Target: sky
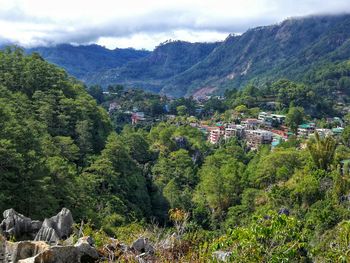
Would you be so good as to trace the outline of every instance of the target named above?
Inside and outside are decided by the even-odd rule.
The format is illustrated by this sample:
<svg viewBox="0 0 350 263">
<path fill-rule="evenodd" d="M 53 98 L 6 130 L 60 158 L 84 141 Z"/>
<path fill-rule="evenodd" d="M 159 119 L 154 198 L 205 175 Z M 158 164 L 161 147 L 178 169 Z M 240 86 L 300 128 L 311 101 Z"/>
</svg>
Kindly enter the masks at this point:
<svg viewBox="0 0 350 263">
<path fill-rule="evenodd" d="M 350 0 L 141 0 L 11 0 L 0 0 L 0 43 L 16 43 L 25 47 L 42 46 L 48 46 L 63 43 L 70 43 L 75 45 L 96 43 L 111 49 L 132 47 L 138 49 L 146 49 L 151 50 L 160 43 L 170 39 L 194 42 L 208 42 L 224 40 L 231 33 L 240 34 L 253 27 L 274 24 L 282 21 L 287 18 L 308 15 L 350 13 Z"/>
</svg>

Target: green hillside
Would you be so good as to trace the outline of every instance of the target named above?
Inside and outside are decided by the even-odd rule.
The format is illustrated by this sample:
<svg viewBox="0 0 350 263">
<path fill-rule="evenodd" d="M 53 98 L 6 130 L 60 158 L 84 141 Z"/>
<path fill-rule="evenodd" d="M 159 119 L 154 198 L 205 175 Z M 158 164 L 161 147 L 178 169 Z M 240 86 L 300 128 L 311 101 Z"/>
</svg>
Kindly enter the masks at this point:
<svg viewBox="0 0 350 263">
<path fill-rule="evenodd" d="M 250 82 L 261 85 L 267 82 L 281 78 L 288 78 L 294 80 L 302 80 L 305 72 L 314 67 L 326 62 L 342 61 L 350 58 L 349 52 L 350 36 L 350 15 L 342 16 L 324 16 L 290 19 L 276 25 L 252 29 L 239 36 L 230 36 L 204 60 L 191 68 L 168 81 L 163 89 L 163 93 L 175 93 L 179 95 L 189 95 L 199 88 L 208 86 L 217 87 L 221 90 L 228 88 L 239 88 Z"/>
<path fill-rule="evenodd" d="M 37 47 L 25 50 L 29 53 L 37 52 L 46 60 L 63 68 L 71 75 L 83 81 L 91 74 L 102 70 L 106 70 L 112 68 L 119 67 L 131 61 L 146 57 L 151 52 L 144 50 L 136 50 L 131 48 L 125 49 L 118 49 L 111 50 L 98 45 L 75 46 L 67 44 L 61 44 L 50 47 Z"/>
<path fill-rule="evenodd" d="M 136 87 L 143 88 L 158 92 L 162 89 L 165 81 L 188 69 L 202 60 L 209 54 L 211 53 L 213 49 L 219 45 L 219 43 L 192 43 L 181 41 L 169 41 L 161 44 L 149 55 L 141 59 L 130 62 L 123 66 L 118 68 L 100 72 L 90 75 L 86 80 L 86 84 L 98 84 L 104 86 L 106 86 L 112 83 L 117 83 L 125 85 L 128 87 Z"/>
</svg>

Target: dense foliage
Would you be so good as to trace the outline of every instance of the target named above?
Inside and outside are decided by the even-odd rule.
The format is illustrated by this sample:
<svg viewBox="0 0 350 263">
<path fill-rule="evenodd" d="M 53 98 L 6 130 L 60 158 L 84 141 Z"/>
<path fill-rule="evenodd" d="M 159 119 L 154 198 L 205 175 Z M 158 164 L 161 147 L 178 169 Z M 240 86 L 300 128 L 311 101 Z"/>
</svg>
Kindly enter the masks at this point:
<svg viewBox="0 0 350 263">
<path fill-rule="evenodd" d="M 75 46 L 68 44 L 61 44 L 56 46 L 44 47 L 36 47 L 25 50 L 30 54 L 37 51 L 44 59 L 65 69 L 69 74 L 82 80 L 86 80 L 90 75 L 102 70 L 107 70 L 124 65 L 131 61 L 146 57 L 151 52 L 144 50 L 135 50 L 131 48 L 125 49 L 118 49 L 111 50 L 98 45 Z"/>
<path fill-rule="evenodd" d="M 171 250 L 157 251 L 159 261 L 188 262 L 207 262 L 217 250 L 230 251 L 229 257 L 232 262 L 310 262 L 321 259 L 327 262 L 347 262 L 350 228 L 349 197 L 350 189 L 349 166 L 344 160 L 350 159 L 349 129 L 345 128 L 343 135 L 335 138 L 318 136 L 300 141 L 292 137 L 272 150 L 269 146 L 261 147 L 256 151 L 249 151 L 244 141 L 235 138 L 214 146 L 207 143 L 205 135 L 197 128 L 190 125 L 199 121 L 192 114 L 198 106 L 191 98 L 168 102 L 165 98 L 135 90 L 125 91 L 119 86 L 110 86 L 108 95 L 103 95 L 97 86 L 88 90 L 104 107 L 114 101 L 125 111 L 135 106 L 154 116 L 164 117 L 164 105 L 169 103 L 169 111 L 177 115 L 165 120 L 160 119 L 147 127 L 126 125 L 107 113 L 79 83 L 69 78 L 64 71 L 46 62 L 37 53 L 26 57 L 20 49 L 8 49 L 0 53 L 0 209 L 14 208 L 18 211 L 34 218 L 44 217 L 57 211 L 63 206 L 72 210 L 76 221 L 81 219 L 88 223 L 84 231 L 94 237 L 101 248 L 108 240 L 107 235 L 127 240 L 140 234 L 148 235 L 154 243 L 161 238 L 174 238 Z M 250 85 L 241 91 L 228 91 L 226 100 L 212 98 L 202 106 L 203 112 L 196 114 L 205 122 L 212 123 L 221 118 L 233 119 L 241 115 L 256 115 L 262 102 L 274 94 L 277 110 L 287 113 L 287 121 L 291 128 L 301 123 L 311 111 L 307 104 L 313 105 L 313 95 L 308 93 L 306 86 L 286 80 L 281 80 L 260 89 Z M 320 79 L 332 78 L 336 84 L 344 75 L 331 76 L 324 69 L 319 71 Z M 345 122 L 349 126 L 349 116 L 342 116 Z M 334 71 L 341 70 L 337 64 Z M 320 99 L 318 103 L 327 103 Z"/>
<path fill-rule="evenodd" d="M 149 55 L 135 61 L 131 61 L 123 66 L 108 70 L 102 70 L 91 75 L 85 80 L 89 84 L 98 84 L 104 86 L 115 83 L 121 83 L 128 87 L 141 87 L 148 90 L 159 92 L 163 85 L 165 80 L 167 80 L 191 67 L 206 57 L 219 43 L 191 43 L 183 41 L 168 41 L 161 44 L 152 52 Z"/>
</svg>

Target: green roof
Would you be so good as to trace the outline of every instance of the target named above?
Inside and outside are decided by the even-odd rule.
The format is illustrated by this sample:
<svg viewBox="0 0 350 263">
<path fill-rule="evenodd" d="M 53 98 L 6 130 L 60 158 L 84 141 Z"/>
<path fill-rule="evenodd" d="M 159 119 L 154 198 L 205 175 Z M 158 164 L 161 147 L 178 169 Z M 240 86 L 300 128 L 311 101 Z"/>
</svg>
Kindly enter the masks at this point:
<svg viewBox="0 0 350 263">
<path fill-rule="evenodd" d="M 299 128 L 306 129 L 311 128 L 310 124 L 303 124 L 299 125 Z"/>
<path fill-rule="evenodd" d="M 332 132 L 337 133 L 342 133 L 344 129 L 345 128 L 337 127 L 339 128 L 334 128 L 333 127 Z"/>
</svg>

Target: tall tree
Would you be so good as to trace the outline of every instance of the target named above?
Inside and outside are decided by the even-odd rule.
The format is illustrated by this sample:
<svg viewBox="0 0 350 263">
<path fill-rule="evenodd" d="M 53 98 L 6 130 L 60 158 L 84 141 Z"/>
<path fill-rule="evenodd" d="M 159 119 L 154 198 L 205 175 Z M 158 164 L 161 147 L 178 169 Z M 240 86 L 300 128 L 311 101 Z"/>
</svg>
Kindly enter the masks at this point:
<svg viewBox="0 0 350 263">
<path fill-rule="evenodd" d="M 304 109 L 301 107 L 291 107 L 288 112 L 287 116 L 286 117 L 286 123 L 291 129 L 294 134 L 297 134 L 298 128 L 299 125 L 303 123 L 305 116 Z"/>
<path fill-rule="evenodd" d="M 335 153 L 336 147 L 336 142 L 332 137 L 328 136 L 324 138 L 320 138 L 319 134 L 315 131 L 315 141 L 309 140 L 307 144 L 307 147 L 310 153 L 314 163 L 315 164 L 317 168 L 327 170 L 330 166 L 333 161 Z"/>
</svg>

